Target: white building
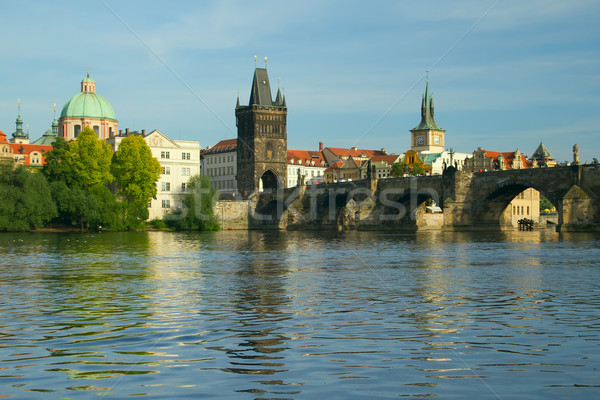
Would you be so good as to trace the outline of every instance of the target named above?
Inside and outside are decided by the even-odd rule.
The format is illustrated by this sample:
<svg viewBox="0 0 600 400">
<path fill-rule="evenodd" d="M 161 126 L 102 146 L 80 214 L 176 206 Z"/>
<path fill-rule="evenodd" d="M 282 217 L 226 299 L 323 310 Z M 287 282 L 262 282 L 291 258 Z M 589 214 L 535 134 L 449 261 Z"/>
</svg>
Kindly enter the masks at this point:
<svg viewBox="0 0 600 400">
<path fill-rule="evenodd" d="M 237 173 L 237 139 L 220 140 L 215 146 L 203 150 L 201 154 L 202 168 L 202 174 L 210 176 L 213 187 L 223 193 L 235 193 L 237 189 L 236 175 Z"/>
<path fill-rule="evenodd" d="M 421 151 L 420 155 L 423 159 L 425 164 L 431 164 L 431 175 L 439 175 L 443 173 L 445 167 L 453 166 L 459 170 L 462 170 L 466 159 L 472 156 L 472 154 L 453 152 L 455 151 L 444 151 L 440 153 L 430 153 L 426 151 Z"/>
<path fill-rule="evenodd" d="M 157 192 L 156 199 L 152 199 L 149 203 L 149 220 L 162 219 L 164 215 L 176 209 L 181 207 L 183 196 L 187 190 L 190 177 L 200 174 L 200 145 L 198 141 L 172 140 L 158 130 L 154 130 L 146 135 L 145 130 L 141 132 L 131 132 L 127 129 L 123 134 L 120 130 L 119 135 L 106 140 L 112 147 L 113 151 L 117 150 L 122 139 L 130 135 L 142 135 L 150 148 L 154 157 L 158 159 L 163 170 L 157 183 Z"/>
<path fill-rule="evenodd" d="M 309 185 L 314 184 L 318 184 L 324 182 L 324 174 L 327 164 L 321 151 L 291 150 L 287 150 L 287 188 L 296 187 L 298 184 L 298 178 L 303 177 L 305 184 Z"/>
</svg>

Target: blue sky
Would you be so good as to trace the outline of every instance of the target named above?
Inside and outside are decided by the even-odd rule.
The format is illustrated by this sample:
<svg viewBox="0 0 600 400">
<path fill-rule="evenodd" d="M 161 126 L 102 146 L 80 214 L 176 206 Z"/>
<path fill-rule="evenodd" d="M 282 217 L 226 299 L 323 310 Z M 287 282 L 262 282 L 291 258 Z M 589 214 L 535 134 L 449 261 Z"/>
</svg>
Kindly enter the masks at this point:
<svg viewBox="0 0 600 400">
<path fill-rule="evenodd" d="M 542 140 L 559 161 L 572 160 L 572 144 L 578 143 L 582 160 L 600 158 L 600 39 L 600 3 L 593 0 L 548 1 L 544 0 L 410 1 L 313 1 L 293 2 L 257 1 L 97 1 L 22 1 L 3 4 L 0 22 L 2 64 L 0 78 L 0 129 L 8 135 L 14 131 L 17 99 L 22 99 L 21 114 L 33 140 L 43 134 L 53 119 L 52 104 L 57 103 L 58 114 L 66 101 L 80 90 L 80 82 L 88 69 L 98 92 L 112 104 L 121 128 L 159 130 L 175 139 L 199 140 L 202 147 L 236 136 L 234 110 L 238 89 L 242 105 L 248 102 L 256 54 L 262 67 L 266 55 L 273 96 L 280 77 L 288 108 L 288 149 L 316 149 L 320 140 L 332 147 L 386 148 L 390 152 L 401 153 L 409 148 L 410 129 L 420 122 L 420 103 L 427 69 L 436 107 L 436 121 L 446 132 L 446 145 L 456 151 L 471 152 L 479 146 L 496 151 L 513 151 L 517 148 L 529 156 Z"/>
</svg>

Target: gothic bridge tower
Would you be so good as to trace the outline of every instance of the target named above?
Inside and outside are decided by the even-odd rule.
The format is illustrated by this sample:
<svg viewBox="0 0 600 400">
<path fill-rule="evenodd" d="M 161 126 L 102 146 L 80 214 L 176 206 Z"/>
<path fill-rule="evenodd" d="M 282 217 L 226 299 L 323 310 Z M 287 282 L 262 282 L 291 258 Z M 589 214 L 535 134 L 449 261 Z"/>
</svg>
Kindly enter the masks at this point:
<svg viewBox="0 0 600 400">
<path fill-rule="evenodd" d="M 266 57 L 265 60 L 265 68 L 255 68 L 250 98 L 248 106 L 240 106 L 239 94 L 235 111 L 238 134 L 237 141 L 237 189 L 242 196 L 246 197 L 255 191 L 274 190 L 285 187 L 287 180 L 287 110 L 285 98 L 278 87 L 276 99 L 272 100 L 270 85 L 266 67 Z"/>
</svg>

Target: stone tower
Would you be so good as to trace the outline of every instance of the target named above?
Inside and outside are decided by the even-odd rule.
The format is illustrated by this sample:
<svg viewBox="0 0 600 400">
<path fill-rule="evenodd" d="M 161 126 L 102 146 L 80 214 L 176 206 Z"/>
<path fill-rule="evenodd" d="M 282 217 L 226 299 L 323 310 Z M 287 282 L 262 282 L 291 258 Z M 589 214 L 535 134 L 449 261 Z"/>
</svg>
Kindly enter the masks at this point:
<svg viewBox="0 0 600 400">
<path fill-rule="evenodd" d="M 255 191 L 274 190 L 284 188 L 287 181 L 287 110 L 285 98 L 278 89 L 276 100 L 272 100 L 270 85 L 266 68 L 255 68 L 250 98 L 248 106 L 240 106 L 239 94 L 235 111 L 238 134 L 237 141 L 237 190 L 245 198 Z"/>
<path fill-rule="evenodd" d="M 434 120 L 434 106 L 432 96 L 429 90 L 429 84 L 427 79 L 426 91 L 422 98 L 421 115 L 421 121 L 419 125 L 411 130 L 411 150 L 419 152 L 440 153 L 444 151 L 444 136 L 445 130 L 438 127 Z"/>
</svg>

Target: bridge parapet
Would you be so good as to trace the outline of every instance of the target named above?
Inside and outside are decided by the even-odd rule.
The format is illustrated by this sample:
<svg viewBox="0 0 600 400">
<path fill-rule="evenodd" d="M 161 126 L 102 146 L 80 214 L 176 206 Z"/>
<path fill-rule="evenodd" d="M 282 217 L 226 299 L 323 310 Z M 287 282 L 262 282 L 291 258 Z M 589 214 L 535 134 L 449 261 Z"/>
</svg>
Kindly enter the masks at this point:
<svg viewBox="0 0 600 400">
<path fill-rule="evenodd" d="M 442 208 L 444 215 L 436 217 L 443 229 L 464 229 L 481 228 L 500 229 L 500 215 L 517 194 L 530 187 L 539 191 L 555 205 L 559 213 L 558 229 L 568 230 L 589 229 L 600 229 L 600 166 L 587 166 L 561 167 L 467 173 L 459 172 L 450 167 L 444 175 L 355 181 L 304 186 L 256 195 L 252 226 L 285 229 L 405 229 L 414 230 L 432 226 L 426 221 L 431 210 L 426 207 L 434 203 Z"/>
</svg>

